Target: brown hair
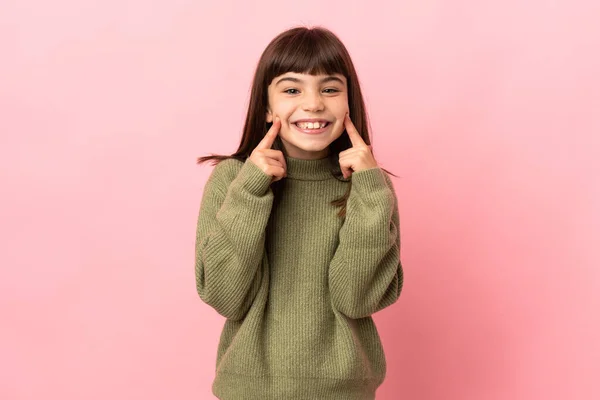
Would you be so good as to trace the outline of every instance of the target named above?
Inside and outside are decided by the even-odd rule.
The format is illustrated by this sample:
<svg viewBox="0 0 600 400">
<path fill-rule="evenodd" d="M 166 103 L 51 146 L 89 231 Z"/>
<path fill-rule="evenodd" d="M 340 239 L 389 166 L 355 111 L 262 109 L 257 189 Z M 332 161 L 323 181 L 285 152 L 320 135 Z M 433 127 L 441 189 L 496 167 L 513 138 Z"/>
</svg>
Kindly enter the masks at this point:
<svg viewBox="0 0 600 400">
<path fill-rule="evenodd" d="M 287 72 L 306 73 L 313 75 L 324 74 L 342 74 L 347 78 L 349 115 L 365 143 L 370 146 L 369 123 L 356 71 L 346 48 L 337 36 L 328 29 L 321 27 L 308 28 L 304 27 L 295 27 L 281 33 L 270 42 L 261 56 L 255 72 L 242 138 L 238 150 L 231 155 L 213 155 L 198 157 L 197 165 L 209 160 L 214 160 L 212 166 L 225 159 L 234 158 L 244 163 L 272 125 L 266 122 L 268 99 L 268 87 L 274 78 Z M 332 174 L 336 179 L 345 181 L 338 162 L 340 152 L 353 147 L 345 130 L 341 136 L 330 144 L 329 156 L 332 166 Z M 341 207 L 338 216 L 345 217 L 346 204 L 351 188 L 351 179 L 346 192 L 341 198 L 331 201 L 332 205 Z M 283 187 L 285 179 L 271 183 L 276 199 Z M 285 157 L 287 154 L 279 136 L 276 137 L 272 149 L 281 150 Z M 390 172 L 382 168 L 386 173 L 396 176 Z"/>
</svg>

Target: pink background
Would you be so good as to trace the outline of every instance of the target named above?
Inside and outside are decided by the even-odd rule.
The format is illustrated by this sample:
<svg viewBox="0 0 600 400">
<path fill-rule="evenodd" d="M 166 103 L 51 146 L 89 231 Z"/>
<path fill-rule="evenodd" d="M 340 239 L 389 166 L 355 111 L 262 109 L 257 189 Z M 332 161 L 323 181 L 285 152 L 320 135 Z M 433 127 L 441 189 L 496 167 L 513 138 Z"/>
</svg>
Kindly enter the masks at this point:
<svg viewBox="0 0 600 400">
<path fill-rule="evenodd" d="M 220 2 L 188 1 L 1 0 L 0 5 L 0 174 L 2 194 L 0 212 L 0 399 L 210 399 L 216 349 L 223 318 L 200 300 L 195 291 L 193 262 L 196 219 L 203 185 L 212 167 L 195 165 L 196 156 L 234 152 L 239 142 L 253 71 L 262 50 L 275 35 L 292 26 L 322 24 L 337 33 L 347 46 L 358 69 L 374 129 L 373 144 L 379 164 L 402 177 L 394 180 L 400 202 L 402 253 L 406 283 L 399 303 L 375 315 L 388 359 L 388 377 L 378 392 L 378 399 L 460 400 L 529 399 L 600 399 L 599 235 L 600 231 L 599 139 L 600 4 L 596 1 L 387 1 Z"/>
</svg>

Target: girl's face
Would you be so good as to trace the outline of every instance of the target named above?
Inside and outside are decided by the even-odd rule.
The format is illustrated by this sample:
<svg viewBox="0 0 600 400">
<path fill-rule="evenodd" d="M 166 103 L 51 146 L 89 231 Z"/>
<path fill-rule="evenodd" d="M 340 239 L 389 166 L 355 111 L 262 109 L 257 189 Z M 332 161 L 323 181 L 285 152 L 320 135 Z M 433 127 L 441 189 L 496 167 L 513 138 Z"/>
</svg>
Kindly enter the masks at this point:
<svg viewBox="0 0 600 400">
<path fill-rule="evenodd" d="M 329 150 L 328 146 L 344 132 L 344 115 L 349 111 L 346 79 L 342 74 L 326 75 L 313 75 L 289 72 L 274 78 L 268 88 L 268 101 L 267 122 L 273 122 L 276 116 L 282 120 L 279 134 L 286 151 L 290 157 L 305 159 L 318 159 L 327 157 Z M 307 124 L 310 120 L 314 120 L 312 124 Z"/>
</svg>

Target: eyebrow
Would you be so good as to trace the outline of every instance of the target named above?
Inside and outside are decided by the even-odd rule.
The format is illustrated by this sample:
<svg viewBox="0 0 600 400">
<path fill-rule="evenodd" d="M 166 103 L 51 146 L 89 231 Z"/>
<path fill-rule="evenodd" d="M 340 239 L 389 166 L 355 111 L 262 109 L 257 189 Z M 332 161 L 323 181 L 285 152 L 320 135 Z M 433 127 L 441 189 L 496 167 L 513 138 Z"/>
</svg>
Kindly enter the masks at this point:
<svg viewBox="0 0 600 400">
<path fill-rule="evenodd" d="M 332 81 L 336 81 L 343 85 L 344 83 L 341 79 L 335 76 L 330 75 L 319 80 L 319 83 L 324 83 Z M 304 82 L 303 80 L 295 77 L 283 77 L 277 81 L 276 86 L 285 81 L 289 81 L 297 83 L 301 83 Z"/>
</svg>

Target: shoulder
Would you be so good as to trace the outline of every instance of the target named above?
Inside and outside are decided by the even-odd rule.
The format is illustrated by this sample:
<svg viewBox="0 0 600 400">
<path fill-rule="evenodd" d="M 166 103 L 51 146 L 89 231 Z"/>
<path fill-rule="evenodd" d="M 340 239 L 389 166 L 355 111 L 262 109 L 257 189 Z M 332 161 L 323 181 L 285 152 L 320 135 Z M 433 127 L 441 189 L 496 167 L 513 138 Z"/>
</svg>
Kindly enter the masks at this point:
<svg viewBox="0 0 600 400">
<path fill-rule="evenodd" d="M 394 198 L 395 202 L 397 202 L 397 198 L 396 189 L 392 180 L 392 176 L 389 172 L 382 168 L 379 168 L 384 179 L 386 186 L 388 187 L 391 194 Z"/>
<path fill-rule="evenodd" d="M 233 179 L 237 174 L 245 163 L 235 158 L 229 158 L 220 161 L 215 165 L 213 170 L 210 176 L 216 176 L 220 178 L 224 178 L 228 176 L 233 176 Z"/>
<path fill-rule="evenodd" d="M 393 174 L 392 176 L 387 170 L 380 166 L 379 166 L 373 170 L 377 170 L 378 174 L 377 175 L 381 176 L 386 185 L 393 191 L 395 191 L 395 188 L 392 179 Z"/>
<path fill-rule="evenodd" d="M 236 177 L 245 163 L 235 158 L 229 158 L 217 162 L 212 171 L 206 183 L 206 187 L 212 187 L 217 189 L 226 190 L 229 185 Z"/>
<path fill-rule="evenodd" d="M 389 173 L 382 169 L 382 172 L 386 182 L 389 188 L 395 191 L 395 188 L 390 175 Z"/>
<path fill-rule="evenodd" d="M 379 166 L 373 168 L 369 168 L 365 170 L 361 170 L 353 173 L 352 178 L 353 181 L 359 181 L 360 185 L 365 185 L 373 189 L 378 188 L 384 188 L 386 187 L 393 191 L 395 191 L 394 185 L 391 179 L 390 174 L 383 168 Z"/>
</svg>

